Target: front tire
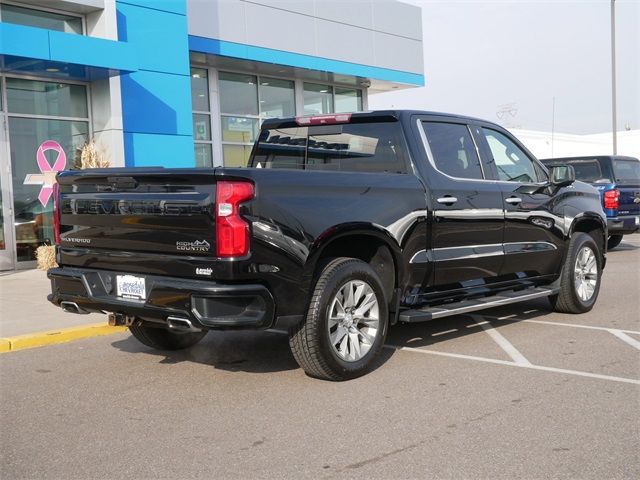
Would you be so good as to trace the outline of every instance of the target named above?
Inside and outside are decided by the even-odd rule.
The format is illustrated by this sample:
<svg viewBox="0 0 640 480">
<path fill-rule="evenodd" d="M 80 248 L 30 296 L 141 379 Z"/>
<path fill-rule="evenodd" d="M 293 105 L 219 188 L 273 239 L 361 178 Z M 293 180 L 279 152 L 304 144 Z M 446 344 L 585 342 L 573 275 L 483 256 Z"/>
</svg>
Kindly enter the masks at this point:
<svg viewBox="0 0 640 480">
<path fill-rule="evenodd" d="M 610 250 L 618 246 L 621 242 L 623 238 L 623 235 L 615 234 L 617 235 L 610 235 L 608 238 L 607 245 L 607 249 Z"/>
<path fill-rule="evenodd" d="M 295 359 L 308 375 L 317 378 L 336 381 L 352 379 L 363 375 L 371 370 L 385 340 L 388 326 L 388 305 L 382 284 L 377 274 L 367 263 L 351 258 L 336 258 L 329 262 L 322 271 L 316 282 L 305 320 L 291 328 L 289 334 L 290 347 Z"/>
<path fill-rule="evenodd" d="M 154 349 L 161 350 L 178 350 L 190 347 L 202 340 L 207 333 L 206 329 L 200 332 L 191 332 L 179 333 L 173 332 L 161 327 L 152 327 L 144 325 L 138 325 L 134 324 L 129 327 L 131 334 L 139 341 L 143 344 Z"/>
<path fill-rule="evenodd" d="M 600 259 L 602 258 L 600 250 L 592 237 L 585 233 L 577 232 L 572 237 L 569 243 L 567 255 L 560 278 L 560 294 L 549 297 L 555 311 L 563 313 L 583 313 L 592 310 L 598 296 L 601 280 L 602 267 Z"/>
</svg>

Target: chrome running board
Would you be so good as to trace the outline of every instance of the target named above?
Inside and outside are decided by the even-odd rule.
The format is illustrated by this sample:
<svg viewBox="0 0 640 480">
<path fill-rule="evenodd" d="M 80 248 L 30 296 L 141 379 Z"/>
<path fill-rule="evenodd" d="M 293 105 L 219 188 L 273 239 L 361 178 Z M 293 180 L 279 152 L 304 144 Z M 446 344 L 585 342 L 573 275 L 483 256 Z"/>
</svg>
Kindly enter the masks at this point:
<svg viewBox="0 0 640 480">
<path fill-rule="evenodd" d="M 540 287 L 522 290 L 502 292 L 496 295 L 470 300 L 466 300 L 437 306 L 406 310 L 400 312 L 399 317 L 399 322 L 414 323 L 423 322 L 454 315 L 458 315 L 476 311 L 525 301 L 550 296 L 558 293 L 558 288 Z"/>
</svg>

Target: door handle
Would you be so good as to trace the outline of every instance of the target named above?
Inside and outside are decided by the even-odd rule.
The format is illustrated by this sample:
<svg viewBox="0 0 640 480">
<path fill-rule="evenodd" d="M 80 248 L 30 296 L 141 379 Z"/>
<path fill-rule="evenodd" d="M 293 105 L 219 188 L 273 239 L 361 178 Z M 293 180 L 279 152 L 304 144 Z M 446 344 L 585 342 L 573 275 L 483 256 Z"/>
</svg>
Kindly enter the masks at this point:
<svg viewBox="0 0 640 480">
<path fill-rule="evenodd" d="M 506 199 L 505 198 L 505 202 L 511 204 L 518 204 L 522 202 L 522 199 L 518 197 L 510 197 Z"/>
<path fill-rule="evenodd" d="M 437 199 L 437 202 L 441 204 L 447 205 L 451 205 L 457 202 L 459 200 L 455 197 L 451 196 L 445 196 Z"/>
</svg>

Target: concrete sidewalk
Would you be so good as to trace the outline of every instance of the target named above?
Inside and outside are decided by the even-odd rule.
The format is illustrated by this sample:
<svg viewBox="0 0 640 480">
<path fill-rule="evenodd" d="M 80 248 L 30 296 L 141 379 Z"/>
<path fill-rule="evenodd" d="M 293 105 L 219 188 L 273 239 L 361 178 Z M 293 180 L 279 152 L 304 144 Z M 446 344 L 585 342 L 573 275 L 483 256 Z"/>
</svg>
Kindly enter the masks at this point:
<svg viewBox="0 0 640 480">
<path fill-rule="evenodd" d="M 47 295 L 51 292 L 50 283 L 45 272 L 36 269 L 5 274 L 0 276 L 0 338 L 11 337 L 39 332 L 76 327 L 80 327 L 107 321 L 106 315 L 99 314 L 77 315 L 64 312 L 47 301 Z"/>
</svg>

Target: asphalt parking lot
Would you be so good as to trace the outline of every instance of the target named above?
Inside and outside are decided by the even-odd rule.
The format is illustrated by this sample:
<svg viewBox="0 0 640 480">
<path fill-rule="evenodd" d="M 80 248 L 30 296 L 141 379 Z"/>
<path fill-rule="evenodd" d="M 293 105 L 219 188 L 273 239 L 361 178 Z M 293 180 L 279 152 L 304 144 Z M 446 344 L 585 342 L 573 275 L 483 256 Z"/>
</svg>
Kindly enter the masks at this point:
<svg viewBox="0 0 640 480">
<path fill-rule="evenodd" d="M 202 343 L 187 351 L 170 354 L 150 351 L 125 333 L 0 355 L 1 478 L 299 478 L 640 478 L 640 234 L 610 253 L 599 300 L 593 312 L 577 316 L 550 313 L 546 299 L 423 324 L 398 326 L 391 330 L 379 367 L 366 377 L 341 384 L 307 378 L 290 355 L 286 336 L 279 332 L 210 333 Z"/>
</svg>

